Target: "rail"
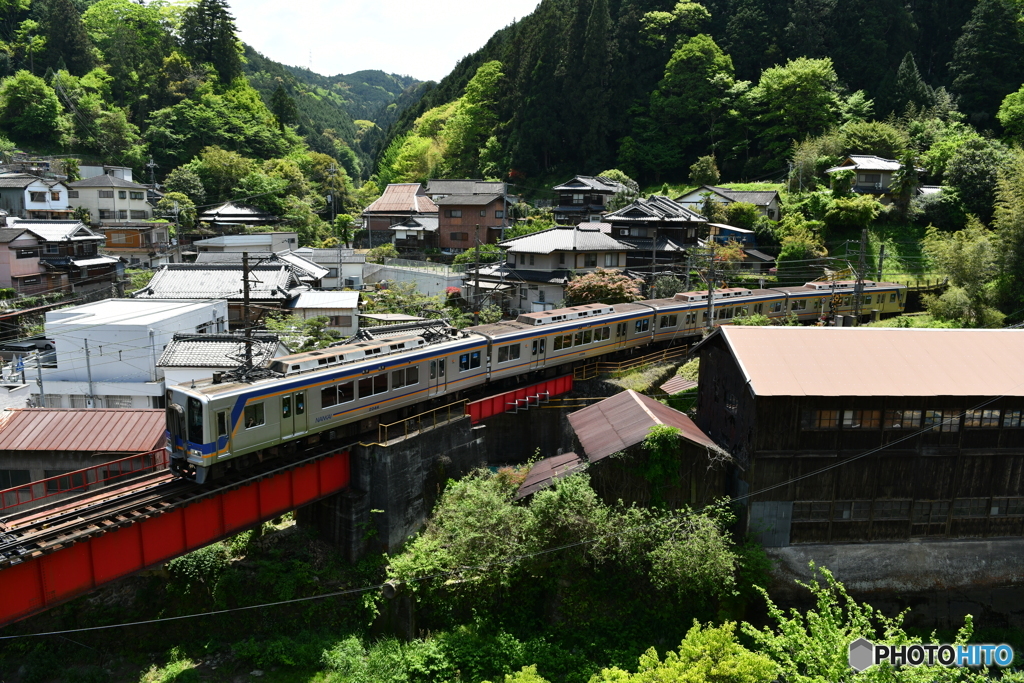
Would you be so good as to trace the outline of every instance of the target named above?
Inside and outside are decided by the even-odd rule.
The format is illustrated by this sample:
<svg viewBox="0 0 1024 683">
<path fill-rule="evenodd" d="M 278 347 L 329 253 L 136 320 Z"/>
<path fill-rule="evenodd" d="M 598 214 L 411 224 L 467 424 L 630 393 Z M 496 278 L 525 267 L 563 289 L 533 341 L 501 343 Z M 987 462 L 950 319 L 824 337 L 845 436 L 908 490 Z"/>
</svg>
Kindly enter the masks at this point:
<svg viewBox="0 0 1024 683">
<path fill-rule="evenodd" d="M 674 360 L 687 355 L 689 347 L 684 345 L 672 347 L 656 352 L 621 362 L 597 362 L 575 368 L 573 376 L 575 380 L 581 381 L 591 379 L 601 374 L 630 371 L 648 365 Z"/>
<path fill-rule="evenodd" d="M 360 445 L 367 446 L 375 445 L 387 447 L 392 439 L 404 438 L 417 433 L 427 431 L 465 417 L 467 400 L 463 399 L 395 422 L 378 425 L 378 441 L 374 443 L 360 443 Z M 400 426 L 401 434 L 392 435 L 395 429 Z"/>
<path fill-rule="evenodd" d="M 167 468 L 167 451 L 163 448 L 138 454 L 50 477 L 0 491 L 0 512 L 75 491 L 104 486 L 114 481 L 144 472 L 155 471 Z"/>
</svg>

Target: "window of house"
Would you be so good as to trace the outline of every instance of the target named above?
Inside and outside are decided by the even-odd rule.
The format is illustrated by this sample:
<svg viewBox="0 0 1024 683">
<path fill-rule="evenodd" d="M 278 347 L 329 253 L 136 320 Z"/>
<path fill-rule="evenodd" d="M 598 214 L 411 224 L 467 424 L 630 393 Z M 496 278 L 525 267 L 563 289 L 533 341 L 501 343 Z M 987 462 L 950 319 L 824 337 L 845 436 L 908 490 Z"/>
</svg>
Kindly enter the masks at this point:
<svg viewBox="0 0 1024 683">
<path fill-rule="evenodd" d="M 482 209 L 479 211 L 479 215 L 482 217 L 486 217 L 486 209 Z"/>
<path fill-rule="evenodd" d="M 885 410 L 884 427 L 888 429 L 915 428 L 920 427 L 922 414 L 921 410 Z"/>
<path fill-rule="evenodd" d="M 834 509 L 832 517 L 833 521 L 860 521 L 869 519 L 871 505 L 870 501 L 837 501 L 834 505 Z"/>
<path fill-rule="evenodd" d="M 504 211 L 502 210 L 497 210 L 494 212 L 495 218 L 504 218 Z"/>
<path fill-rule="evenodd" d="M 46 202 L 46 192 L 30 192 L 30 201 L 35 202 Z"/>
<path fill-rule="evenodd" d="M 949 501 L 915 501 L 912 513 L 912 522 L 917 523 L 942 523 L 946 521 L 950 507 Z"/>
<path fill-rule="evenodd" d="M 73 409 L 84 409 L 88 407 L 88 397 L 84 395 L 69 395 L 70 407 Z"/>
<path fill-rule="evenodd" d="M 143 200 L 144 196 L 143 192 L 136 191 L 132 191 L 129 195 L 131 200 Z"/>
<path fill-rule="evenodd" d="M 607 267 L 617 267 L 619 264 L 619 253 L 606 253 L 604 257 L 604 265 Z"/>
<path fill-rule="evenodd" d="M 965 414 L 964 423 L 964 427 L 987 428 L 998 428 L 1000 421 L 1001 410 L 970 410 Z"/>
<path fill-rule="evenodd" d="M 565 262 L 565 253 L 560 251 L 559 256 L 559 264 L 564 266 Z"/>
<path fill-rule="evenodd" d="M 458 209 L 448 209 L 444 211 L 446 217 L 457 218 L 462 218 L 462 210 Z"/>
<path fill-rule="evenodd" d="M 113 199 L 115 193 L 111 190 L 99 190 L 98 193 L 99 198 L 104 199 Z"/>
<path fill-rule="evenodd" d="M 60 250 L 58 244 L 54 243 L 47 243 L 45 246 L 45 254 L 59 254 Z"/>
<path fill-rule="evenodd" d="M 99 212 L 99 220 L 109 219 L 114 219 L 114 211 L 110 210 L 103 209 L 99 209 L 98 214 Z"/>
<path fill-rule="evenodd" d="M 102 398 L 106 408 L 129 409 L 133 408 L 133 401 L 131 396 L 123 395 L 108 395 Z"/>
<path fill-rule="evenodd" d="M 77 190 L 69 190 L 68 193 L 68 198 L 70 199 L 74 198 L 75 199 L 79 198 L 79 191 Z"/>
<path fill-rule="evenodd" d="M 673 327 L 677 327 L 677 321 L 678 317 L 675 313 L 674 315 L 661 316 L 659 324 L 660 328 Z"/>
<path fill-rule="evenodd" d="M 118 198 L 121 199 L 126 199 L 127 197 L 127 192 L 123 190 L 119 191 L 118 192 Z"/>
<path fill-rule="evenodd" d="M 736 395 L 730 392 L 726 392 L 725 399 L 725 404 L 726 410 L 732 413 L 736 412 L 738 408 L 738 399 Z"/>
<path fill-rule="evenodd" d="M 909 519 L 911 508 L 911 501 L 907 500 L 880 500 L 874 502 L 874 519 L 878 520 Z"/>
<path fill-rule="evenodd" d="M 128 217 L 128 211 L 126 210 L 118 210 L 117 213 L 117 218 L 120 220 L 126 220 Z"/>
<path fill-rule="evenodd" d="M 535 254 L 530 254 L 529 257 L 529 265 L 533 266 L 534 264 L 535 266 Z"/>
<path fill-rule="evenodd" d="M 1021 411 L 1017 410 L 1013 411 L 1004 411 L 1003 425 L 1004 427 L 1017 428 L 1021 426 Z"/>
<path fill-rule="evenodd" d="M 546 301 L 546 291 L 544 290 L 539 290 L 538 292 L 538 296 L 537 301 L 542 303 Z"/>
<path fill-rule="evenodd" d="M 263 425 L 265 422 L 264 407 L 263 403 L 255 403 L 257 404 L 247 405 L 244 410 L 244 423 L 246 429 L 254 428 Z"/>
<path fill-rule="evenodd" d="M 449 234 L 452 241 L 464 241 L 468 240 L 468 233 L 464 232 L 453 232 Z"/>
<path fill-rule="evenodd" d="M 1019 516 L 1024 514 L 1024 498 L 1004 498 L 1000 499 L 993 499 L 991 503 L 990 515 L 995 516 Z"/>
<path fill-rule="evenodd" d="M 584 194 L 572 194 L 572 205 L 583 205 L 585 196 Z"/>
<path fill-rule="evenodd" d="M 871 184 L 876 184 L 881 182 L 881 174 L 864 173 L 860 173 L 857 175 L 858 183 Z"/>
<path fill-rule="evenodd" d="M 633 237 L 647 237 L 647 230 L 644 228 L 634 228 L 629 229 L 629 235 Z"/>
<path fill-rule="evenodd" d="M 111 233 L 111 240 L 112 244 L 123 244 L 127 243 L 128 239 L 127 235 L 123 233 Z"/>
<path fill-rule="evenodd" d="M 144 220 L 148 218 L 148 212 L 144 210 L 131 210 L 130 213 L 131 218 L 134 219 Z"/>
<path fill-rule="evenodd" d="M 51 190 L 50 195 L 52 201 L 60 201 L 60 192 L 58 191 L 52 191 Z"/>
<path fill-rule="evenodd" d="M 70 470 L 44 470 L 44 478 L 54 480 L 46 482 L 46 489 L 48 493 L 56 493 L 61 491 L 65 491 L 84 486 L 86 483 L 82 473 L 76 473 L 66 477 L 60 475 L 68 474 Z"/>
<path fill-rule="evenodd" d="M 352 324 L 352 316 L 347 315 L 345 316 L 330 316 L 330 325 L 336 327 L 350 327 Z"/>
<path fill-rule="evenodd" d="M 33 258 L 38 256 L 38 250 L 35 248 L 22 248 L 17 250 L 16 256 L 18 259 L 29 258 Z"/>
<path fill-rule="evenodd" d="M 828 521 L 830 516 L 831 508 L 831 503 L 827 502 L 799 501 L 793 503 L 793 521 Z"/>
<path fill-rule="evenodd" d="M 18 487 L 27 484 L 31 482 L 30 470 L 10 469 L 0 469 L 0 489 L 6 489 Z"/>
<path fill-rule="evenodd" d="M 521 344 L 514 344 L 512 345 L 503 346 L 498 348 L 498 362 L 501 363 L 519 359 L 521 351 Z"/>
<path fill-rule="evenodd" d="M 990 511 L 989 499 L 985 498 L 962 498 L 954 501 L 953 510 L 953 516 L 961 518 L 966 517 L 987 517 Z"/>
<path fill-rule="evenodd" d="M 879 427 L 881 423 L 881 411 L 875 410 L 845 410 L 843 413 L 843 420 L 842 425 L 844 429 L 874 429 Z"/>
<path fill-rule="evenodd" d="M 597 253 L 585 253 L 584 256 L 584 267 L 590 268 L 597 266 Z"/>
</svg>

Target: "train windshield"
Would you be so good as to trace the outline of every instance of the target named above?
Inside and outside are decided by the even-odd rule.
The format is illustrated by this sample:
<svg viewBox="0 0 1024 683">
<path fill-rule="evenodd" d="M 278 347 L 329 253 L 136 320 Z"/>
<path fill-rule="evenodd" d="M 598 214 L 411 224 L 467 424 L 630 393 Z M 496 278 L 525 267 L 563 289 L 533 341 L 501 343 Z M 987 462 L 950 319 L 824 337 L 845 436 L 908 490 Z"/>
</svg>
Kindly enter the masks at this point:
<svg viewBox="0 0 1024 683">
<path fill-rule="evenodd" d="M 203 443 L 203 417 L 202 404 L 197 398 L 189 397 L 187 403 L 188 408 L 187 413 L 187 435 L 188 441 L 195 443 Z"/>
</svg>

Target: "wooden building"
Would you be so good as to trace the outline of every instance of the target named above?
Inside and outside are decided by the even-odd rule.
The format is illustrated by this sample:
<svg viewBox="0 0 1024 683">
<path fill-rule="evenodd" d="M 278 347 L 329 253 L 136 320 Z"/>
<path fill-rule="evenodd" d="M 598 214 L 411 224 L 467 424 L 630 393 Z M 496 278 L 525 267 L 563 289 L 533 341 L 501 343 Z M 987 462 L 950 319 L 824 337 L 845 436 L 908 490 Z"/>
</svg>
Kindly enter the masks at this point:
<svg viewBox="0 0 1024 683">
<path fill-rule="evenodd" d="M 1024 332 L 1013 330 L 959 330 L 876 328 L 725 327 L 719 328 L 695 348 L 701 358 L 696 425 L 734 458 L 736 466 L 730 493 L 747 506 L 747 529 L 770 547 L 794 544 L 1020 536 L 1024 534 Z"/>
</svg>

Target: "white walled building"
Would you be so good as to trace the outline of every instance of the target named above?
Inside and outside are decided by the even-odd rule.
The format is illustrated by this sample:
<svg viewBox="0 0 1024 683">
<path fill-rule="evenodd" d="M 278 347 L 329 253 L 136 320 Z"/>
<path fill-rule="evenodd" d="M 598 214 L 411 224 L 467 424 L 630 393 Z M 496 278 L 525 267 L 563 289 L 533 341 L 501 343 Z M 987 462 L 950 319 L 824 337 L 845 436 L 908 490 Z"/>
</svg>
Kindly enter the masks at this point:
<svg viewBox="0 0 1024 683">
<path fill-rule="evenodd" d="M 198 252 L 279 252 L 285 250 L 295 250 L 298 246 L 298 235 L 294 232 L 270 232 L 262 233 L 231 235 L 225 235 L 194 241 L 191 246 Z"/>
<path fill-rule="evenodd" d="M 329 319 L 327 327 L 337 331 L 346 336 L 354 335 L 358 330 L 358 315 L 359 293 L 354 291 L 303 291 L 297 297 L 288 303 L 288 307 L 294 315 L 304 320 L 323 316 Z"/>
<path fill-rule="evenodd" d="M 176 333 L 219 333 L 227 329 L 227 301 L 109 299 L 93 303 L 46 312 L 45 334 L 56 342 L 58 367 L 41 369 L 46 408 L 164 408 L 164 375 L 157 365 L 157 361 Z M 34 405 L 42 404 L 37 393 L 33 398 Z"/>
<path fill-rule="evenodd" d="M 93 225 L 107 225 L 127 222 L 149 221 L 153 216 L 153 206 L 149 203 L 147 195 L 148 187 L 111 175 L 98 175 L 90 178 L 68 183 L 68 204 L 72 207 L 83 207 L 89 211 Z"/>
</svg>

